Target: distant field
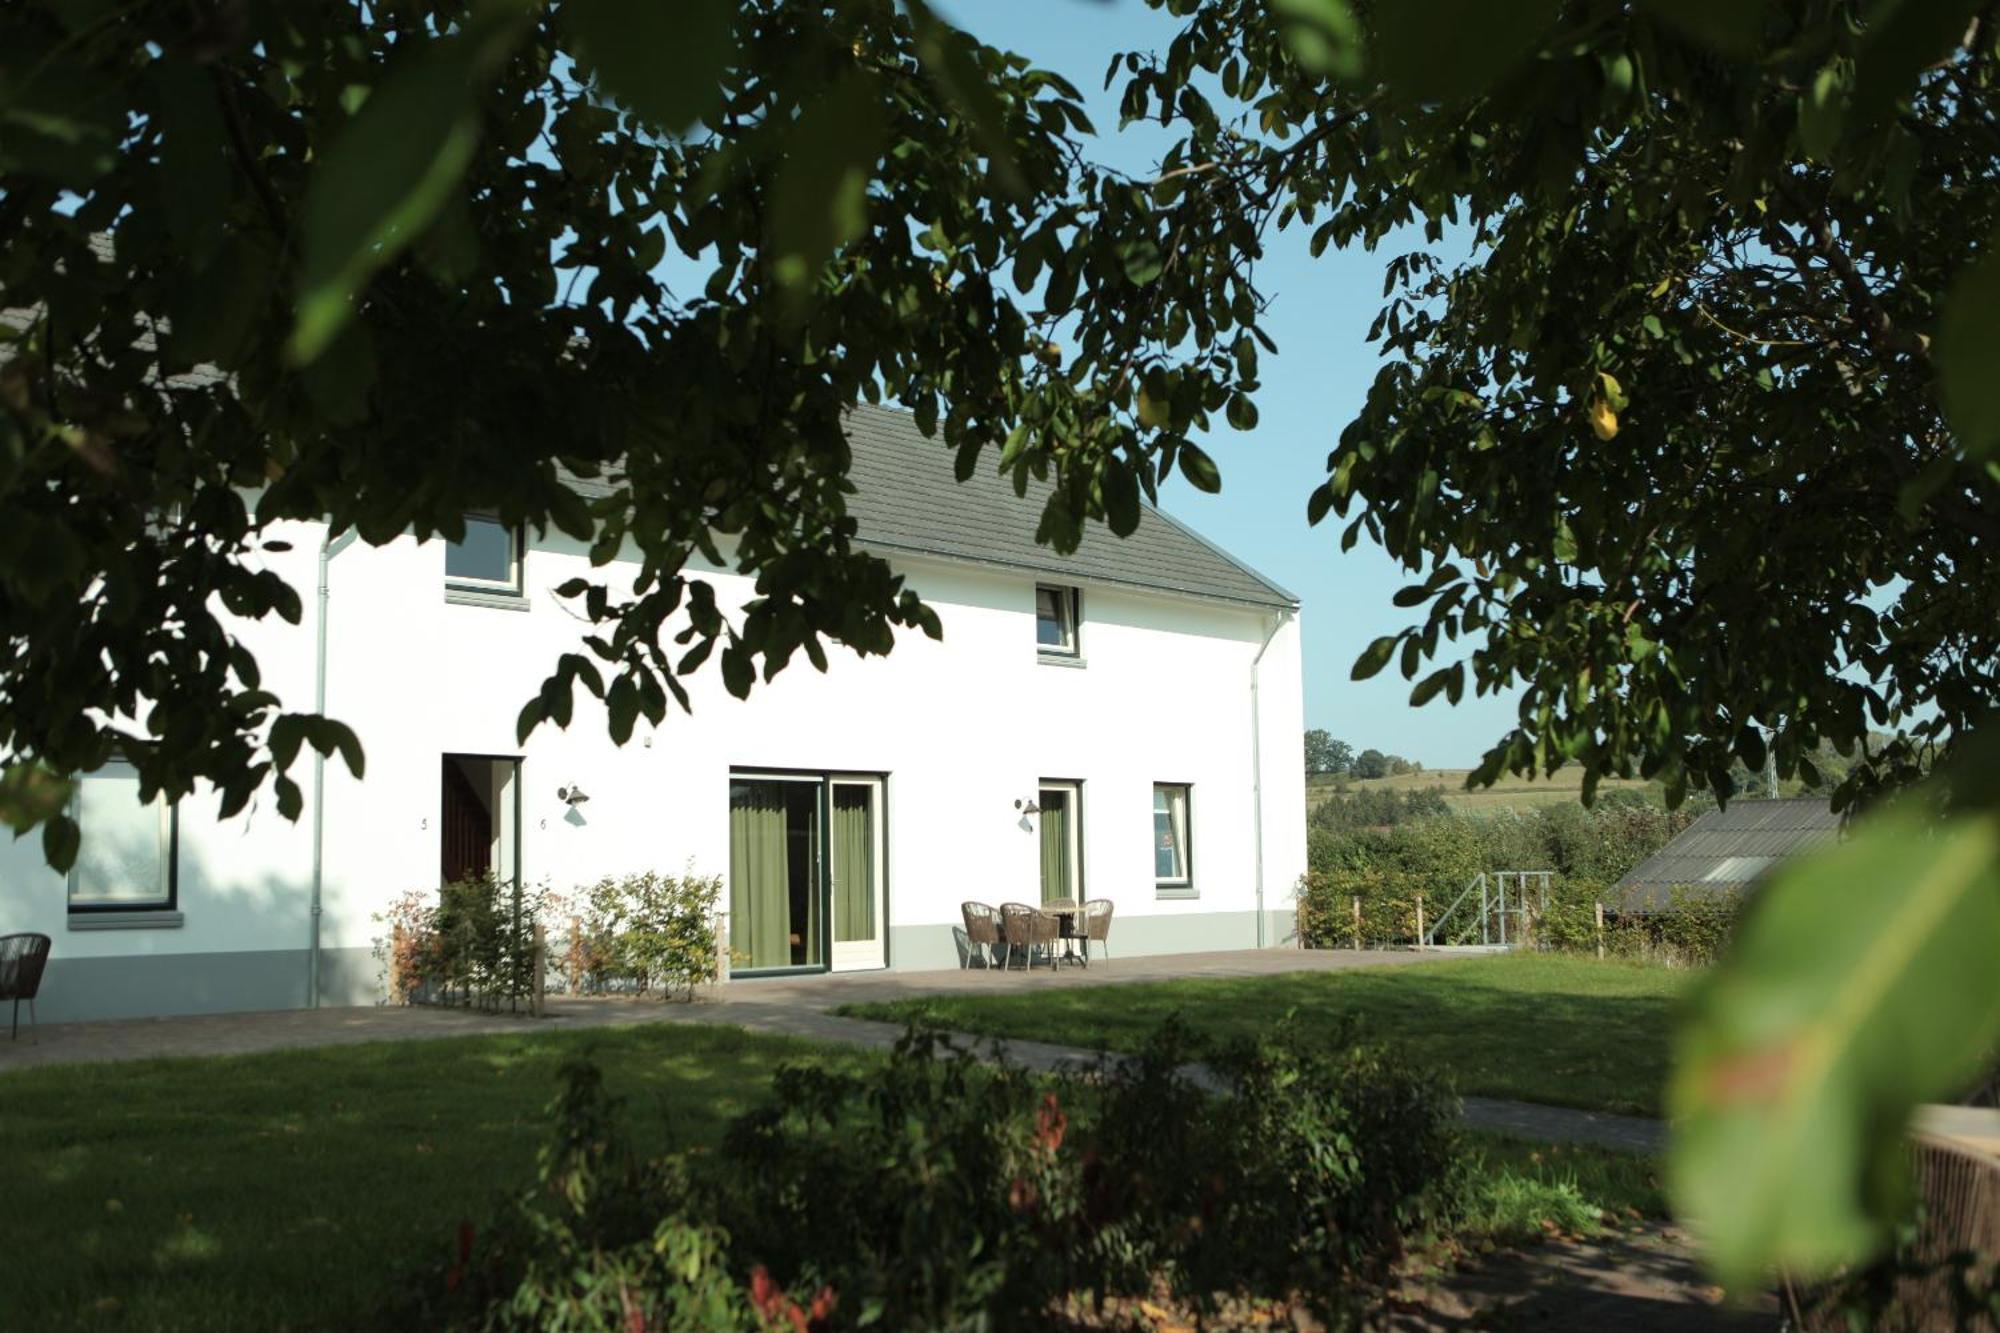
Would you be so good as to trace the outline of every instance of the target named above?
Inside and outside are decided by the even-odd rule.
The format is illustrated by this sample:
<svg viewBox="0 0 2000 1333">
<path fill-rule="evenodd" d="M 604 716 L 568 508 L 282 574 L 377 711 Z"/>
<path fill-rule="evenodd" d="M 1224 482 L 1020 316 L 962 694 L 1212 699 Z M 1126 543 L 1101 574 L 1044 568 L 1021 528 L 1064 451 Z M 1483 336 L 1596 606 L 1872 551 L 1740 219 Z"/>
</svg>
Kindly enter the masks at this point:
<svg viewBox="0 0 2000 1333">
<path fill-rule="evenodd" d="M 1463 788 L 1470 769 L 1442 769 L 1375 779 L 1347 780 L 1348 790 L 1419 790 L 1435 786 L 1445 787 L 1445 798 L 1454 810 L 1479 813 L 1580 801 L 1582 769 L 1574 766 L 1563 769 L 1554 779 L 1530 781 L 1504 775 L 1494 786 L 1469 792 Z M 1659 785 L 1650 781 L 1609 779 L 1600 783 L 1599 792 L 1632 791 L 1659 793 Z M 1316 777 L 1309 779 L 1307 794 L 1308 809 L 1315 807 L 1335 791 L 1334 780 Z"/>
</svg>

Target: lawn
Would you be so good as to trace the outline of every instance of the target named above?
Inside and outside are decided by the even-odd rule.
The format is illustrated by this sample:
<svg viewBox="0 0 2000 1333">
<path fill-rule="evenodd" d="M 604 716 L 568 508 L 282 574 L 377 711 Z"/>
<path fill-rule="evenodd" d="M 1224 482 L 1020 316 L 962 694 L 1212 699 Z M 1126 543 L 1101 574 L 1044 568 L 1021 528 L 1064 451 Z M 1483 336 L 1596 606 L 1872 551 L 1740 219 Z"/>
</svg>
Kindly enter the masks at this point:
<svg viewBox="0 0 2000 1333">
<path fill-rule="evenodd" d="M 1659 1115 L 1676 1003 L 1694 974 L 1647 965 L 1526 953 L 1380 968 L 1246 978 L 1207 978 L 1106 987 L 1036 988 L 1028 978 L 1000 977 L 992 994 L 966 994 L 846 1006 L 840 1012 L 855 1016 L 1115 1050 L 1134 1050 L 1163 1019 L 1177 1013 L 1194 1029 L 1223 1039 L 1264 1033 L 1289 1009 L 1309 1028 L 1349 1015 L 1359 1020 L 1363 1034 L 1445 1072 L 1459 1092 L 1642 1115 Z"/>
<path fill-rule="evenodd" d="M 538 1032 L 460 1039 L 375 1044 L 237 1057 L 38 1069 L 0 1076 L 0 1177 L 8 1200 L 0 1212 L 0 1329 L 288 1329 L 372 1327 L 381 1303 L 405 1275 L 448 1246 L 458 1220 L 485 1218 L 501 1196 L 530 1184 L 560 1063 L 570 1054 L 588 1054 L 604 1068 L 608 1087 L 629 1100 L 635 1132 L 649 1149 L 711 1142 L 729 1118 L 761 1098 L 776 1063 L 804 1056 L 852 1065 L 869 1057 L 726 1028 L 663 1025 L 569 1034 Z"/>
</svg>

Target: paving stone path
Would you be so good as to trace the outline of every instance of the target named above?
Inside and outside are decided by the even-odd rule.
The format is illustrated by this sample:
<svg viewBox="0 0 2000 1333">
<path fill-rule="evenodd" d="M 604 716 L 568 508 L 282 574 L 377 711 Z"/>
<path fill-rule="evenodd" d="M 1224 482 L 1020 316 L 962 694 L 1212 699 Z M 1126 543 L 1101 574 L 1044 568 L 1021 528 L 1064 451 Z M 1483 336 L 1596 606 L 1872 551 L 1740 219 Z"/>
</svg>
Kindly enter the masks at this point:
<svg viewBox="0 0 2000 1333">
<path fill-rule="evenodd" d="M 992 990 L 998 985 L 1067 988 L 1195 977 L 1237 977 L 1389 966 L 1431 961 L 1428 955 L 1405 951 L 1266 949 L 1118 960 L 1113 965 L 1002 979 L 980 969 L 927 972 L 838 974 L 712 987 L 691 1005 L 616 998 L 552 999 L 546 1024 L 564 1030 L 669 1022 L 719 1023 L 816 1040 L 887 1050 L 903 1033 L 901 1025 L 838 1016 L 830 1010 L 845 1004 Z M 520 1030 L 532 1021 L 513 1014 L 481 1014 L 449 1009 L 380 1006 L 54 1024 L 0 1046 L 0 1073 L 41 1066 L 181 1056 L 226 1055 L 382 1041 L 432 1039 Z M 1658 1121 L 1489 1098 L 1466 1097 L 1463 1110 L 1468 1126 L 1534 1140 L 1586 1143 L 1630 1152 L 1655 1153 L 1664 1145 L 1665 1127 Z M 953 1034 L 954 1045 L 1039 1070 L 1090 1067 L 1101 1057 L 1091 1050 L 1042 1042 Z"/>
</svg>

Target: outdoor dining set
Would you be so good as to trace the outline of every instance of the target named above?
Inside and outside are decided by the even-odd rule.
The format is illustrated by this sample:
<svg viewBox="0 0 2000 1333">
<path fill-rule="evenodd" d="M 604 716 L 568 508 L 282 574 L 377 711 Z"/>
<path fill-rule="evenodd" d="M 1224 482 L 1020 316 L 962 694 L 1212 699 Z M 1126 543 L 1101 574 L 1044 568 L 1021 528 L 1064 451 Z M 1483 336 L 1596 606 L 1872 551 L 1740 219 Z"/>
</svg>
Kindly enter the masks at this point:
<svg viewBox="0 0 2000 1333">
<path fill-rule="evenodd" d="M 1052 968 L 1066 962 L 1088 966 L 1093 942 L 1108 960 L 1108 936 L 1115 905 L 1108 899 L 1093 899 L 1079 903 L 1073 899 L 1056 899 L 1035 905 L 1013 902 L 996 907 L 971 900 L 962 904 L 962 915 L 969 953 L 980 958 L 984 966 L 1008 968 L 1018 950 L 1026 968 L 1033 968 L 1038 950 Z"/>
</svg>

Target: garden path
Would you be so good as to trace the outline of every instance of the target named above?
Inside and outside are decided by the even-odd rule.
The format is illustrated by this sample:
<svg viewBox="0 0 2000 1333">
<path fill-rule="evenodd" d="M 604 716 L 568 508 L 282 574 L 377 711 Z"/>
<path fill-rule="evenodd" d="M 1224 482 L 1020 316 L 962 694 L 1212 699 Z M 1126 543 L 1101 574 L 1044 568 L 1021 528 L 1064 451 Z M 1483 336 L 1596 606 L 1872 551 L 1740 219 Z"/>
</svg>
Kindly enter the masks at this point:
<svg viewBox="0 0 2000 1333">
<path fill-rule="evenodd" d="M 1411 951 L 1305 950 L 1276 948 L 1117 959 L 1111 966 L 999 977 L 984 969 L 831 974 L 733 983 L 703 990 L 693 1004 L 675 1005 L 621 997 L 553 998 L 545 1022 L 563 1031 L 664 1021 L 722 1023 L 813 1039 L 887 1050 L 903 1033 L 899 1025 L 834 1015 L 837 1005 L 1017 986 L 1054 987 L 1132 984 L 1186 977 L 1243 977 L 1411 964 L 1435 956 Z M 0 1073 L 45 1065 L 253 1053 L 263 1051 L 520 1031 L 523 1017 L 427 1007 L 371 1006 L 50 1024 L 0 1045 Z M 1665 1127 L 1659 1121 L 1489 1098 L 1467 1097 L 1464 1115 L 1469 1126 L 1542 1141 L 1573 1141 L 1635 1152 L 1656 1152 L 1664 1145 Z M 1100 1058 L 1090 1050 L 1048 1043 L 953 1034 L 953 1045 L 1041 1070 L 1084 1066 Z"/>
</svg>

